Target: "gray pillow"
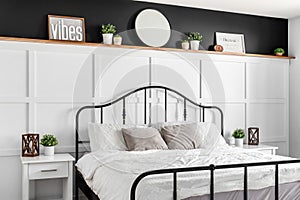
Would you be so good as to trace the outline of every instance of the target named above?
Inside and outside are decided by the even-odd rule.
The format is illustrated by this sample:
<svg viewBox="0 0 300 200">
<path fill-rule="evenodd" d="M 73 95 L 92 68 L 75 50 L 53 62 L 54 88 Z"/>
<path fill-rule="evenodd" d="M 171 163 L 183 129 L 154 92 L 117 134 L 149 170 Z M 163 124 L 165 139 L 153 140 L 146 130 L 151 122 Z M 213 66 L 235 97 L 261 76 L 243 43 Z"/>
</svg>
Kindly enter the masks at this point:
<svg viewBox="0 0 300 200">
<path fill-rule="evenodd" d="M 132 150 L 136 151 L 140 151 L 154 149 L 168 149 L 167 145 L 166 144 L 158 130 L 154 128 L 149 127 L 147 128 L 127 128 L 129 129 L 122 128 L 122 132 L 125 142 L 127 146 L 128 150 L 132 151 Z"/>
<path fill-rule="evenodd" d="M 167 126 L 161 128 L 161 133 L 163 137 L 166 142 L 169 149 L 196 149 L 201 147 L 202 143 L 202 138 L 200 134 L 197 129 L 197 127 L 198 127 L 196 123 L 191 123 L 193 124 L 183 124 L 179 125 Z"/>
</svg>

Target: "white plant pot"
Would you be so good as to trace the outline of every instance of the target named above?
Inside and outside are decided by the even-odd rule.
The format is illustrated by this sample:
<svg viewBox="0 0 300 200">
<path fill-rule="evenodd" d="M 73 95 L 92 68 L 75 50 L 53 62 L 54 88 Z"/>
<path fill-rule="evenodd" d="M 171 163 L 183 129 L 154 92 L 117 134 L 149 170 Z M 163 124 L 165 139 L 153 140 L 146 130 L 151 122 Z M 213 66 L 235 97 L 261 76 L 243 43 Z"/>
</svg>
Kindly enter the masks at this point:
<svg viewBox="0 0 300 200">
<path fill-rule="evenodd" d="M 53 156 L 54 154 L 54 146 L 45 146 L 44 149 L 44 155 L 47 156 Z"/>
<path fill-rule="evenodd" d="M 235 138 L 235 146 L 239 147 L 243 147 L 243 138 Z"/>
<path fill-rule="evenodd" d="M 121 45 L 122 43 L 122 37 L 114 37 L 113 40 L 115 45 Z"/>
<path fill-rule="evenodd" d="M 196 40 L 192 40 L 191 42 L 190 40 L 191 45 L 191 49 L 194 50 L 199 50 L 199 47 L 200 41 Z"/>
<path fill-rule="evenodd" d="M 109 33 L 110 34 L 102 34 L 103 38 L 103 43 L 106 44 L 112 44 L 113 34 Z"/>
<path fill-rule="evenodd" d="M 189 43 L 187 42 L 183 42 L 182 45 L 182 49 L 188 50 L 189 48 Z"/>
</svg>

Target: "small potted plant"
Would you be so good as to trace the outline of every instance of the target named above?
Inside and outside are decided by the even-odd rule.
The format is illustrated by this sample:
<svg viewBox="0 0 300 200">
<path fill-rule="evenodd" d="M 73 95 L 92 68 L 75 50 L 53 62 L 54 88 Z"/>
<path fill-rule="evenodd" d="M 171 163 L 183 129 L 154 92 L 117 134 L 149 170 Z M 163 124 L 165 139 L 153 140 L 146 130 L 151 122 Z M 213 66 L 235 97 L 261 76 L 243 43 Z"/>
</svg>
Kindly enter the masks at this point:
<svg viewBox="0 0 300 200">
<path fill-rule="evenodd" d="M 198 50 L 199 48 L 200 42 L 202 42 L 202 35 L 198 32 L 190 32 L 188 35 L 188 37 L 190 41 L 191 45 L 191 49 L 194 50 Z"/>
<path fill-rule="evenodd" d="M 274 50 L 274 54 L 277 56 L 282 56 L 285 52 L 283 48 L 277 48 Z"/>
<path fill-rule="evenodd" d="M 185 40 L 182 40 L 182 49 L 188 50 L 189 48 L 189 41 L 187 39 L 183 39 Z"/>
<path fill-rule="evenodd" d="M 114 34 L 113 40 L 115 45 L 121 45 L 122 43 L 122 39 L 121 35 L 117 34 L 115 36 Z"/>
<path fill-rule="evenodd" d="M 243 147 L 243 141 L 244 135 L 245 137 L 244 130 L 242 129 L 236 129 L 233 133 L 232 135 L 235 139 L 235 145 L 238 147 Z"/>
<path fill-rule="evenodd" d="M 114 35 L 116 32 L 116 27 L 114 25 L 110 24 L 104 24 L 101 26 L 101 30 L 103 38 L 103 43 L 106 44 L 112 44 L 113 33 Z"/>
<path fill-rule="evenodd" d="M 45 156 L 53 156 L 54 154 L 54 146 L 58 144 L 58 142 L 55 136 L 50 134 L 44 134 L 41 140 L 41 145 L 45 146 L 44 147 L 44 152 Z"/>
</svg>

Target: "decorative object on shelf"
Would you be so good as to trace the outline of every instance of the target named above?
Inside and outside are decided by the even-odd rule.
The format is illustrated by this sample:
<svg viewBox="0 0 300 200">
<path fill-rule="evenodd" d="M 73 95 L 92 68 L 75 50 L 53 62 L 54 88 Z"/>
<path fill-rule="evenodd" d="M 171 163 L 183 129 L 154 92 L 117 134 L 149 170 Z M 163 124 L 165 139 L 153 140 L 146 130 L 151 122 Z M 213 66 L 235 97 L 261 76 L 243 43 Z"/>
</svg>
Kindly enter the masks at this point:
<svg viewBox="0 0 300 200">
<path fill-rule="evenodd" d="M 186 39 L 181 41 L 183 42 L 181 43 L 182 45 L 182 49 L 188 50 L 189 48 L 189 41 Z"/>
<path fill-rule="evenodd" d="M 274 54 L 277 56 L 282 56 L 285 52 L 283 48 L 277 48 L 274 50 Z"/>
<path fill-rule="evenodd" d="M 77 17 L 61 16 L 52 15 L 48 15 L 48 34 L 49 40 L 59 40 L 70 41 L 85 42 L 85 25 L 84 18 Z"/>
<path fill-rule="evenodd" d="M 163 46 L 169 41 L 171 34 L 171 30 L 170 25 L 166 17 L 160 12 L 156 10 L 152 9 L 145 9 L 138 14 L 135 21 L 135 29 L 138 36 L 141 41 L 145 44 L 152 47 L 159 47 Z"/>
<path fill-rule="evenodd" d="M 226 33 L 216 32 L 216 41 L 217 45 L 222 45 L 223 47 L 223 51 L 226 52 L 245 53 L 245 49 L 244 34 L 238 34 Z"/>
<path fill-rule="evenodd" d="M 58 142 L 55 136 L 50 134 L 44 134 L 42 139 L 41 140 L 41 145 L 45 146 L 44 147 L 44 152 L 45 156 L 53 156 L 54 154 L 54 146 L 58 144 Z"/>
<path fill-rule="evenodd" d="M 30 157 L 39 156 L 39 134 L 31 133 L 27 133 L 29 134 L 22 134 L 22 156 L 25 157 Z"/>
<path fill-rule="evenodd" d="M 199 50 L 200 42 L 202 42 L 202 38 L 203 38 L 201 34 L 198 32 L 190 32 L 188 35 L 188 37 L 190 41 L 191 45 L 191 49 L 194 50 Z"/>
<path fill-rule="evenodd" d="M 117 33 L 116 32 L 116 26 L 115 26 L 111 24 L 103 24 L 101 27 L 101 31 L 103 38 L 103 43 L 106 44 L 112 44 L 113 34 Z"/>
<path fill-rule="evenodd" d="M 248 144 L 251 145 L 258 145 L 259 143 L 259 128 L 255 127 L 249 127 L 248 130 Z"/>
<path fill-rule="evenodd" d="M 232 135 L 235 139 L 235 145 L 238 147 L 243 147 L 243 139 L 245 135 L 244 130 L 242 129 L 236 129 L 233 133 Z"/>
<path fill-rule="evenodd" d="M 122 43 L 122 39 L 121 35 L 117 34 L 115 36 L 114 34 L 113 40 L 115 45 L 121 45 Z"/>
<path fill-rule="evenodd" d="M 224 50 L 222 45 L 215 45 L 214 48 L 215 51 L 218 52 L 223 52 L 223 50 Z"/>
</svg>

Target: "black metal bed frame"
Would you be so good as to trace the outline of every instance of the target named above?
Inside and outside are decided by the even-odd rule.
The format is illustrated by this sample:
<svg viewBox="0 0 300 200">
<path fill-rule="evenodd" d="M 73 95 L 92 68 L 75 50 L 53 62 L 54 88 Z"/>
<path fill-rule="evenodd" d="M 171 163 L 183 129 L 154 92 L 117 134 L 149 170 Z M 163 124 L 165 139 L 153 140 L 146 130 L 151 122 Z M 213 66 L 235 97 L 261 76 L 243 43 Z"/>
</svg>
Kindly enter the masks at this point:
<svg viewBox="0 0 300 200">
<path fill-rule="evenodd" d="M 176 168 L 164 169 L 149 171 L 143 173 L 138 176 L 133 183 L 130 193 L 130 200 L 136 200 L 136 190 L 138 185 L 141 180 L 148 176 L 160 174 L 173 174 L 173 200 L 177 200 L 177 174 L 180 173 L 196 171 L 210 171 L 210 199 L 213 200 L 214 198 L 214 171 L 219 169 L 240 168 L 244 168 L 244 199 L 246 200 L 248 197 L 248 167 L 261 166 L 271 165 L 275 165 L 275 200 L 279 200 L 279 186 L 278 173 L 279 175 L 278 165 L 283 164 L 300 163 L 300 160 L 286 160 L 284 161 L 275 161 L 269 162 L 249 163 L 238 164 L 220 165 L 214 165 L 194 167 L 182 168 Z M 75 157 L 77 162 L 79 158 L 79 145 L 85 143 L 89 143 L 89 141 L 85 141 L 79 140 L 79 117 L 80 113 L 84 110 L 91 109 L 100 109 L 100 123 L 103 123 L 103 108 L 111 106 L 116 103 L 121 101 L 123 102 L 122 117 L 122 121 L 124 125 L 126 122 L 126 98 L 131 95 L 140 91 L 144 91 L 144 124 L 147 124 L 147 90 L 156 89 L 160 89 L 164 91 L 165 104 L 164 106 L 165 122 L 167 122 L 167 104 L 168 92 L 172 92 L 183 98 L 184 111 L 183 113 L 185 122 L 187 118 L 187 101 L 199 109 L 200 115 L 200 121 L 205 121 L 205 109 L 215 109 L 220 112 L 221 124 L 221 134 L 223 137 L 224 129 L 224 118 L 222 110 L 216 106 L 207 106 L 199 104 L 193 101 L 175 90 L 162 86 L 146 86 L 134 90 L 108 103 L 100 105 L 90 105 L 82 107 L 78 110 L 76 114 L 75 129 L 75 147 L 76 153 Z M 95 193 L 88 187 L 80 172 L 76 168 L 75 185 L 75 196 L 76 200 L 78 200 L 78 191 L 79 187 L 89 199 L 94 200 L 99 199 Z M 151 120 L 151 110 L 149 114 Z"/>
</svg>

